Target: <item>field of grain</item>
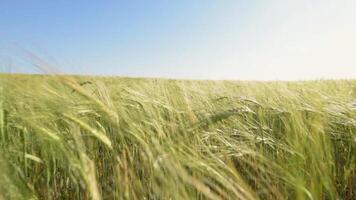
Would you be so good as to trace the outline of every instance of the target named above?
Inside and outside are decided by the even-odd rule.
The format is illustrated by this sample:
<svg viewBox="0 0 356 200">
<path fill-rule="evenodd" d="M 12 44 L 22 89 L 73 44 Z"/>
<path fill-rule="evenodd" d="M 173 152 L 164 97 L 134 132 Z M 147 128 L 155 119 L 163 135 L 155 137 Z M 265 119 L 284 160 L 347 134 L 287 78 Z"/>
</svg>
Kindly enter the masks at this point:
<svg viewBox="0 0 356 200">
<path fill-rule="evenodd" d="M 356 199 L 356 81 L 346 80 L 328 80 L 300 82 L 270 82 L 204 81 L 124 78 L 104 77 L 82 77 L 31 75 L 2 75 L 0 81 L 0 200 L 11 199 L 145 199 L 150 200 L 167 199 L 232 199 Z"/>
</svg>

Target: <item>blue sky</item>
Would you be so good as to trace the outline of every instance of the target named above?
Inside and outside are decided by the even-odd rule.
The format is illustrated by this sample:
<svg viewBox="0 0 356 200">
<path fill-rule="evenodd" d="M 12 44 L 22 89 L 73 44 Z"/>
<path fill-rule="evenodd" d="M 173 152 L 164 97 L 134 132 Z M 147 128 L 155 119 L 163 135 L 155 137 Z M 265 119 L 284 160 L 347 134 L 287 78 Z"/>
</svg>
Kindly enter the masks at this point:
<svg viewBox="0 0 356 200">
<path fill-rule="evenodd" d="M 355 1 L 349 0 L 340 1 L 320 0 L 309 1 L 305 0 L 285 1 L 281 0 L 263 1 L 231 0 L 184 0 L 174 1 L 160 0 L 148 1 L 144 0 L 90 1 L 79 0 L 75 1 L 64 0 L 60 1 L 30 0 L 0 0 L 0 62 L 4 71 L 35 73 L 40 71 L 32 65 L 33 61 L 22 54 L 20 49 L 24 48 L 55 66 L 57 70 L 67 73 L 101 75 L 210 79 L 272 80 L 278 79 L 287 80 L 325 78 L 356 78 L 356 26 Z"/>
</svg>

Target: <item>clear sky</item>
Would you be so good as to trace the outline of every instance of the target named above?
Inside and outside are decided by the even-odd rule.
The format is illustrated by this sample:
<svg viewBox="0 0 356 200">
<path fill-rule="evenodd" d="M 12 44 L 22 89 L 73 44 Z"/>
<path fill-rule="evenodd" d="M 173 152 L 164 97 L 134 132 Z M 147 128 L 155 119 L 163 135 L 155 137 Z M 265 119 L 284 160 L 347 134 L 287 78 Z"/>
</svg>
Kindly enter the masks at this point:
<svg viewBox="0 0 356 200">
<path fill-rule="evenodd" d="M 31 59 L 24 58 L 14 46 L 24 48 L 56 66 L 57 70 L 67 73 L 83 74 L 204 79 L 285 80 L 326 78 L 356 78 L 356 0 L 271 0 L 267 1 L 239 0 L 120 0 L 113 1 L 65 0 L 50 1 L 46 0 L 0 0 L 0 62 L 4 71 L 33 73 L 39 71 L 31 65 Z"/>
</svg>

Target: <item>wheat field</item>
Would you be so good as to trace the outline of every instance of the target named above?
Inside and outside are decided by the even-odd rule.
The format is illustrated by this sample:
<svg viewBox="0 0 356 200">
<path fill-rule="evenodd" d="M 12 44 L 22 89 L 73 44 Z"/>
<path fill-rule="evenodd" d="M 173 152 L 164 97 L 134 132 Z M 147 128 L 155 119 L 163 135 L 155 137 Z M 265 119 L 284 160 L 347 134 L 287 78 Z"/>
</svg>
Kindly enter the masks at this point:
<svg viewBox="0 0 356 200">
<path fill-rule="evenodd" d="M 11 199 L 145 199 L 149 200 L 190 199 L 247 199 L 356 199 L 356 80 L 322 80 L 299 82 L 207 81 L 75 76 L 35 75 L 17 75 L 1 74 L 0 82 L 0 200 Z"/>
</svg>

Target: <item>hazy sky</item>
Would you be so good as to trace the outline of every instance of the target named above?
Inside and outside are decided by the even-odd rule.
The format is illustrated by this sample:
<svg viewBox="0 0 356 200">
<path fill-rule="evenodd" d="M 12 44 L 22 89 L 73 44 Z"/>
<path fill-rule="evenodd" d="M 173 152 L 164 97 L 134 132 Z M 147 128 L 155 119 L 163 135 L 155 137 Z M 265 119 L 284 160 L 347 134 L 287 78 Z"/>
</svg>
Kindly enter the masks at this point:
<svg viewBox="0 0 356 200">
<path fill-rule="evenodd" d="M 22 56 L 14 46 L 24 48 L 54 64 L 58 70 L 66 73 L 131 76 L 213 79 L 248 79 L 269 80 L 280 79 L 285 80 L 327 78 L 356 78 L 356 0 L 275 0 L 263 1 L 241 0 L 151 0 L 119 0 L 113 1 L 63 0 L 59 1 L 37 0 L 0 0 L 0 61 L 3 71 L 22 72 L 36 72 L 35 68 L 29 64 L 31 60 Z"/>
</svg>

